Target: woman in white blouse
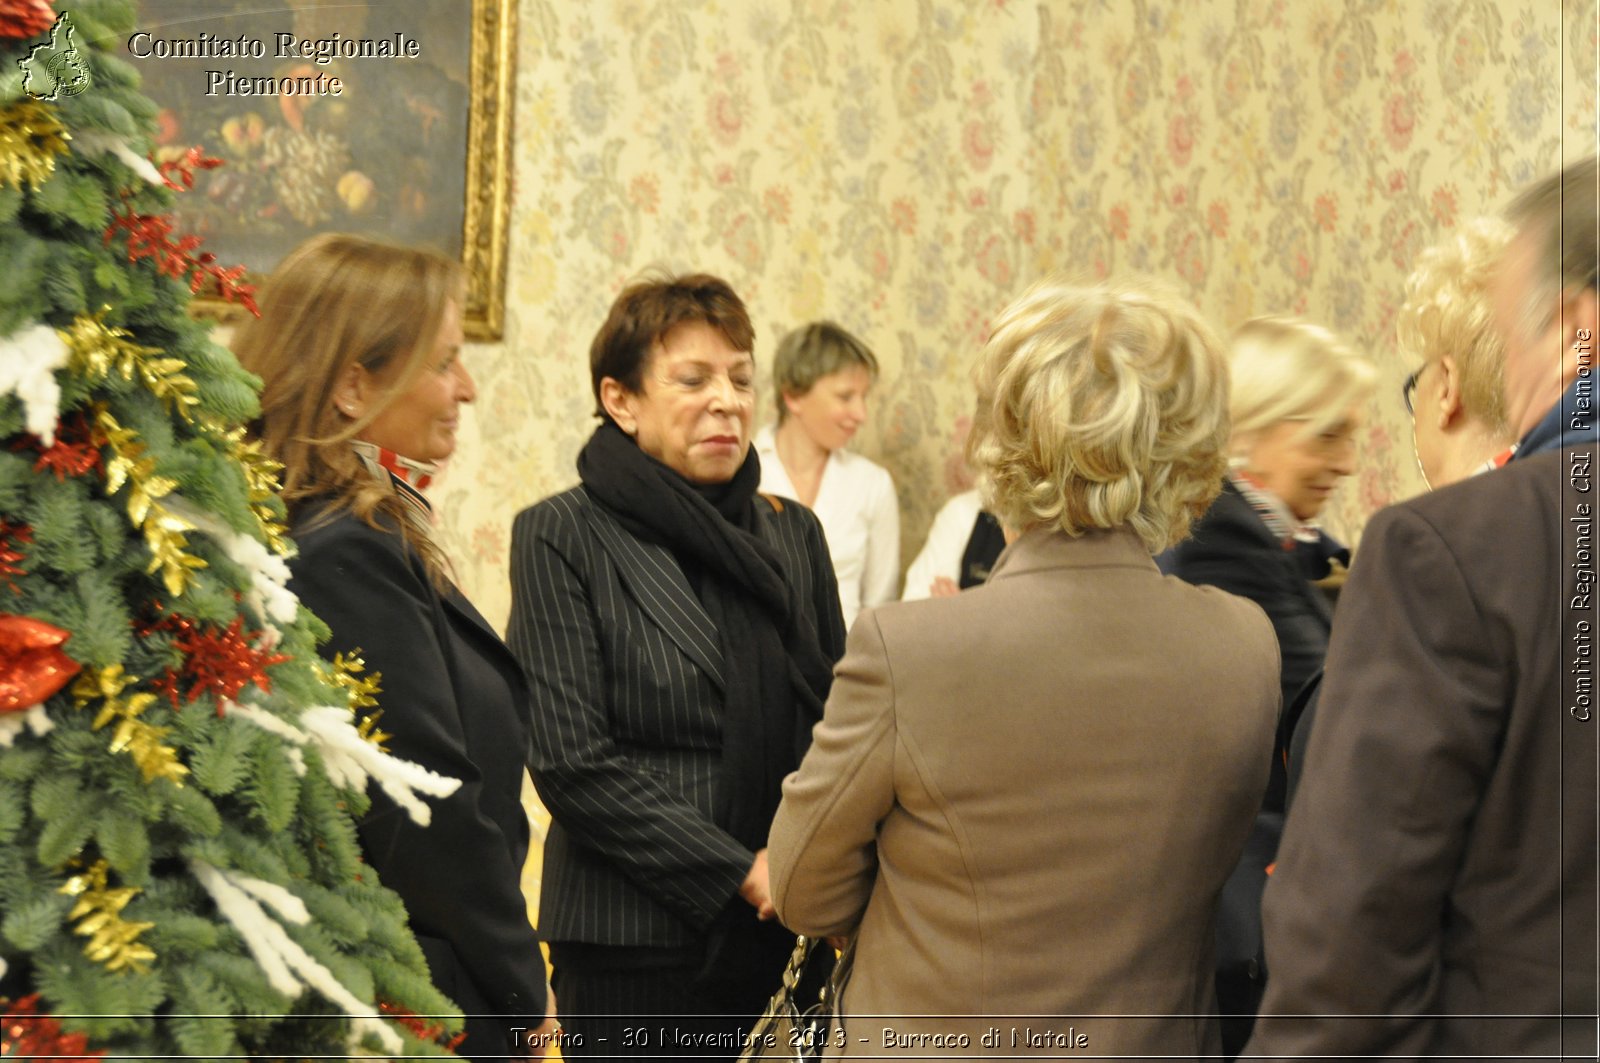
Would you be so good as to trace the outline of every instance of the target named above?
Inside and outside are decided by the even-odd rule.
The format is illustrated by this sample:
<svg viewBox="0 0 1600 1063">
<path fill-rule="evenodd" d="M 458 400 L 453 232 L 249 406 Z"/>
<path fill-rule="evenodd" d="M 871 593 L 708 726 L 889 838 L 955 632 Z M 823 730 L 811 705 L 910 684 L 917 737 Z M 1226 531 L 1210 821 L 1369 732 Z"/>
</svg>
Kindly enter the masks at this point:
<svg viewBox="0 0 1600 1063">
<path fill-rule="evenodd" d="M 908 569 L 902 599 L 906 601 L 955 595 L 961 591 L 984 583 L 1005 545 L 1004 534 L 996 518 L 984 509 L 977 488 L 952 496 L 937 513 L 922 548 Z"/>
<path fill-rule="evenodd" d="M 861 340 L 835 323 L 823 321 L 802 326 L 782 338 L 775 356 L 774 375 L 779 421 L 758 434 L 754 442 L 761 461 L 761 491 L 790 498 L 813 509 L 822 524 L 838 581 L 842 610 L 847 627 L 863 607 L 875 606 L 894 599 L 899 577 L 899 520 L 894 485 L 886 469 L 845 448 L 867 418 L 866 400 L 878 373 L 877 359 Z"/>
</svg>

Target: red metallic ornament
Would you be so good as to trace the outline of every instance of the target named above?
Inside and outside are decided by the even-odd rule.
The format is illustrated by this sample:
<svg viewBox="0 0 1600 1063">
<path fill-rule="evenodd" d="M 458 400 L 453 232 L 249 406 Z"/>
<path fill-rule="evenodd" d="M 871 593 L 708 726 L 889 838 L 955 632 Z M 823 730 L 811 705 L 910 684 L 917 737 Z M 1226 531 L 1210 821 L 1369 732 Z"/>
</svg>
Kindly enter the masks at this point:
<svg viewBox="0 0 1600 1063">
<path fill-rule="evenodd" d="M 104 231 L 104 243 L 109 245 L 119 229 L 127 233 L 127 256 L 130 263 L 151 257 L 159 273 L 189 280 L 191 292 L 198 293 L 209 287 L 218 298 L 243 306 L 256 316 L 260 316 L 254 298 L 255 286 L 244 282 L 245 270 L 243 266 L 224 268 L 216 265 L 216 257 L 212 252 L 195 253 L 202 244 L 201 238 L 193 234 L 173 238 L 173 222 L 168 216 L 139 214 L 130 208 L 112 213 L 112 222 Z M 189 149 L 181 158 L 162 163 L 159 169 L 169 188 L 180 191 L 193 188 L 195 169 L 209 170 L 223 164 L 222 160 L 205 156 L 198 147 Z"/>
<path fill-rule="evenodd" d="M 42 702 L 64 687 L 80 669 L 79 665 L 58 648 L 71 637 L 71 633 L 40 620 L 11 614 L 0 614 L 0 713 L 25 710 Z"/>
<path fill-rule="evenodd" d="M 440 1043 L 448 1051 L 454 1051 L 467 1036 L 464 1031 L 455 1035 L 447 1041 L 439 1041 L 445 1031 L 443 1024 L 427 1024 L 415 1013 L 402 1006 L 385 1001 L 378 1001 L 378 1007 L 380 1012 L 404 1027 L 419 1039 L 427 1042 Z"/>
<path fill-rule="evenodd" d="M 58 439 L 52 446 L 42 451 L 34 466 L 34 472 L 51 471 L 59 481 L 64 481 L 68 476 L 75 477 L 82 476 L 99 468 L 101 464 L 101 456 L 99 448 L 87 443 L 74 443 Z"/>
<path fill-rule="evenodd" d="M 34 37 L 44 33 L 52 27 L 57 16 L 48 0 L 0 0 L 0 37 L 24 39 Z"/>
<path fill-rule="evenodd" d="M 64 1033 L 56 1019 L 38 1011 L 39 996 L 36 992 L 11 1003 L 0 997 L 0 1058 L 47 1058 L 60 1061 L 85 1061 L 101 1059 L 105 1056 L 104 1050 L 89 1050 L 86 1035 L 78 1033 Z"/>
<path fill-rule="evenodd" d="M 84 414 L 79 413 L 70 420 L 63 419 L 57 425 L 52 446 L 45 447 L 39 437 L 28 435 L 12 445 L 14 452 L 32 448 L 40 455 L 33 467 L 35 472 L 52 472 L 60 482 L 69 477 L 83 476 L 102 467 L 101 447 L 104 443 Z"/>
<path fill-rule="evenodd" d="M 288 656 L 256 648 L 261 632 L 244 632 L 242 616 L 236 616 L 226 629 L 203 630 L 187 617 L 171 616 L 147 626 L 145 630 L 164 630 L 176 633 L 172 644 L 185 655 L 182 669 L 171 670 L 153 685 L 169 697 L 174 707 L 179 708 L 180 685 L 187 683 L 186 699 L 191 703 L 208 691 L 216 697 L 218 715 L 222 716 L 224 700 L 233 698 L 245 687 L 253 684 L 270 693 L 272 683 L 265 669 L 289 660 Z"/>
</svg>

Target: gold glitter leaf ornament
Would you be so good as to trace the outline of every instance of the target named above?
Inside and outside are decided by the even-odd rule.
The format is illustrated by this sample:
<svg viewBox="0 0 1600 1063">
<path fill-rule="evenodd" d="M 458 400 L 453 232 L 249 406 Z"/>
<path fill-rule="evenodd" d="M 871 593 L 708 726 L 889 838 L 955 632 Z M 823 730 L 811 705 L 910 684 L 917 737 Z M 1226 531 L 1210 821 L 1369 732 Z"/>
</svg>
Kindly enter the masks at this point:
<svg viewBox="0 0 1600 1063">
<path fill-rule="evenodd" d="M 138 379 L 151 393 L 167 404 L 173 414 L 193 424 L 193 409 L 199 405 L 198 384 L 186 374 L 187 363 L 180 359 L 163 355 L 160 349 L 142 346 L 132 342 L 131 334 L 124 329 L 106 326 L 102 320 L 111 308 L 105 307 L 96 315 L 79 315 L 67 329 L 58 331 L 72 352 L 72 368 L 92 380 L 104 378 L 115 372 L 127 381 Z"/>
<path fill-rule="evenodd" d="M 54 175 L 56 156 L 67 154 L 70 136 L 50 108 L 34 100 L 22 100 L 0 112 L 0 185 L 39 187 Z"/>
<path fill-rule="evenodd" d="M 115 721 L 117 725 L 108 748 L 113 753 L 127 752 L 141 772 L 146 784 L 162 777 L 180 786 L 188 770 L 178 759 L 177 752 L 161 741 L 171 730 L 149 724 L 140 718 L 146 709 L 157 702 L 157 696 L 149 692 L 139 692 L 124 696 L 125 689 L 140 682 L 136 677 L 125 674 L 121 663 L 104 668 L 85 670 L 73 684 L 72 693 L 78 708 L 82 710 L 98 699 L 102 702 L 91 727 L 97 732 Z"/>
<path fill-rule="evenodd" d="M 79 898 L 67 917 L 69 921 L 78 920 L 73 933 L 90 938 L 83 948 L 86 956 L 113 972 L 125 969 L 145 974 L 149 963 L 156 959 L 156 952 L 136 940 L 145 931 L 154 927 L 156 923 L 125 920 L 121 915 L 122 910 L 141 890 L 133 887 L 110 888 L 108 879 L 109 863 L 103 857 L 85 871 L 68 879 L 58 892 Z"/>
</svg>

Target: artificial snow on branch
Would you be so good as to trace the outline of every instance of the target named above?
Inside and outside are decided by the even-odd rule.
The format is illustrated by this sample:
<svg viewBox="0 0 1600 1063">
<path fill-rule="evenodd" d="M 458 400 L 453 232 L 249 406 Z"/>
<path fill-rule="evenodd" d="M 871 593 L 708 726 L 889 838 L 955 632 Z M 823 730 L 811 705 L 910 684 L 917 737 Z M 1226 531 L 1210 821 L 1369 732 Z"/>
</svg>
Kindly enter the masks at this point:
<svg viewBox="0 0 1600 1063">
<path fill-rule="evenodd" d="M 232 870 L 222 870 L 194 858 L 188 862 L 195 876 L 240 935 L 276 990 L 291 998 L 298 998 L 306 987 L 312 988 L 345 1011 L 352 1020 L 349 1049 L 356 1052 L 364 1035 L 370 1033 L 377 1037 L 386 1052 L 400 1053 L 404 1041 L 378 1018 L 377 1006 L 358 1000 L 328 969 L 315 961 L 263 908 L 259 898 L 267 900 L 284 921 L 303 926 L 310 918 L 303 904 L 284 889 Z"/>
<path fill-rule="evenodd" d="M 139 176 L 156 187 L 166 187 L 168 182 L 149 159 L 133 150 L 124 138 L 116 134 L 99 130 L 80 130 L 73 134 L 74 144 L 81 153 L 91 156 L 95 156 L 109 152 L 126 164 Z"/>
<path fill-rule="evenodd" d="M 49 733 L 54 727 L 54 723 L 49 717 L 43 704 L 37 704 L 24 711 L 0 714 L 0 748 L 10 748 L 16 738 L 25 729 L 40 737 Z"/>
<path fill-rule="evenodd" d="M 242 568 L 250 576 L 251 588 L 245 602 L 254 612 L 275 645 L 281 634 L 272 623 L 288 625 L 294 621 L 299 605 L 298 599 L 287 587 L 291 574 L 287 563 L 254 538 L 230 529 L 218 518 L 176 495 L 169 495 L 165 500 L 169 509 L 215 541 L 229 558 Z"/>
<path fill-rule="evenodd" d="M 392 756 L 361 736 L 354 725 L 347 708 L 326 706 L 307 709 L 300 714 L 296 726 L 255 705 L 226 701 L 223 710 L 299 746 L 317 745 L 328 775 L 335 786 L 363 793 L 371 779 L 421 827 L 431 823 L 431 809 L 417 795 L 441 798 L 456 792 L 462 781 L 433 772 L 415 763 Z M 296 769 L 303 772 L 303 761 Z"/>
<path fill-rule="evenodd" d="M 71 351 L 56 330 L 48 325 L 38 324 L 0 339 L 0 394 L 16 394 L 23 404 L 27 431 L 40 438 L 48 448 L 54 441 L 54 429 L 59 415 L 60 389 L 54 372 L 66 365 Z"/>
</svg>

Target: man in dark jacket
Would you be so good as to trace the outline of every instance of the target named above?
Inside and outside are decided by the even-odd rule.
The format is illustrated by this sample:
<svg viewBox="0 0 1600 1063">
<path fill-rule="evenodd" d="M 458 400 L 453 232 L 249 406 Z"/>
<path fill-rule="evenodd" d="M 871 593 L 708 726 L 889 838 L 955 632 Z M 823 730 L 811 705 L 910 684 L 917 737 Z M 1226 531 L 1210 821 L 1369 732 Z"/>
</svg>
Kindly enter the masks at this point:
<svg viewBox="0 0 1600 1063">
<path fill-rule="evenodd" d="M 1507 211 L 1519 231 L 1505 255 L 1492 295 L 1496 322 L 1506 341 L 1505 389 L 1508 419 L 1521 436 L 1517 458 L 1574 445 L 1595 445 L 1597 429 L 1594 345 L 1600 289 L 1596 274 L 1596 160 L 1593 156 L 1525 190 Z"/>
<path fill-rule="evenodd" d="M 1266 954 L 1273 976 L 1246 1056 L 1594 1057 L 1596 1049 L 1596 760 L 1594 542 L 1596 441 L 1590 346 L 1596 323 L 1597 171 L 1591 158 L 1527 191 L 1510 212 L 1520 231 L 1502 262 L 1495 289 L 1496 316 L 1505 335 L 1508 414 L 1523 439 L 1516 462 L 1382 512 L 1369 523 L 1334 625 L 1316 728 L 1264 908 Z"/>
</svg>

